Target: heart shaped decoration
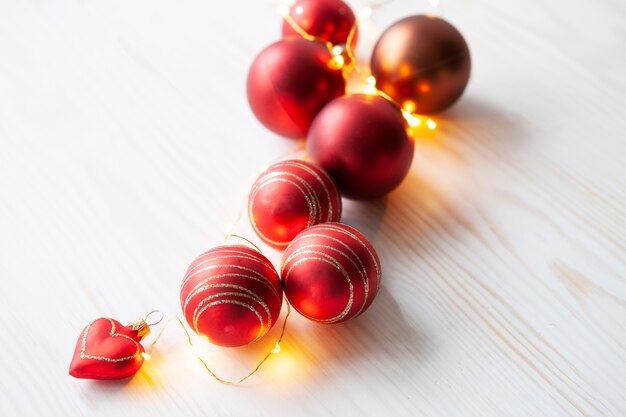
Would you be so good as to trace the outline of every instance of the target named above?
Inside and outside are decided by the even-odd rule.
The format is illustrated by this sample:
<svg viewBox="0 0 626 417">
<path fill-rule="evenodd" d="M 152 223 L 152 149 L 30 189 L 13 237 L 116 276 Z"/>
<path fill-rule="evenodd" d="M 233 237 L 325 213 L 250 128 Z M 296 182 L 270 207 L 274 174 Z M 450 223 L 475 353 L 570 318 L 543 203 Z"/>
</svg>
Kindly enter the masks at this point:
<svg viewBox="0 0 626 417">
<path fill-rule="evenodd" d="M 139 342 L 146 333 L 147 326 L 144 321 L 127 326 L 124 326 L 114 319 L 108 318 L 99 318 L 85 327 L 77 342 L 73 358 L 71 362 L 69 372 L 73 377 L 80 378 L 103 380 L 122 379 L 133 375 L 142 367 L 144 348 Z"/>
</svg>

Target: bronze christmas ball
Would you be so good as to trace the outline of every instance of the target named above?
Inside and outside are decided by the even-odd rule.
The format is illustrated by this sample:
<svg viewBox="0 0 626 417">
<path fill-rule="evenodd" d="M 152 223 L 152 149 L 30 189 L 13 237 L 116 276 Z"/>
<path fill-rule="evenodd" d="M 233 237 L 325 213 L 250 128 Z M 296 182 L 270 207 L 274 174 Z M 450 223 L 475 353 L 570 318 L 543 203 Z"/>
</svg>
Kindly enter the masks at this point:
<svg viewBox="0 0 626 417">
<path fill-rule="evenodd" d="M 440 112 L 453 104 L 462 94 L 469 80 L 471 65 L 470 54 L 467 43 L 459 31 L 447 21 L 437 17 L 419 15 L 405 18 L 395 23 L 384 32 L 376 43 L 371 59 L 371 73 L 376 79 L 377 87 L 395 100 L 406 109 L 414 113 L 425 114 Z"/>
</svg>

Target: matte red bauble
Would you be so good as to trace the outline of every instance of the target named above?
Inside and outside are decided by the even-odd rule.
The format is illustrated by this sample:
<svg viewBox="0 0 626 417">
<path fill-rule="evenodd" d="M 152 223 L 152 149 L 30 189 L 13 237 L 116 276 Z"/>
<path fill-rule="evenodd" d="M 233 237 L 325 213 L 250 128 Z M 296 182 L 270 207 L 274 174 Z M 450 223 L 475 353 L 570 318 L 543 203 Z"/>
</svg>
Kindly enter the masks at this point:
<svg viewBox="0 0 626 417">
<path fill-rule="evenodd" d="M 382 97 L 366 95 L 353 95 L 336 99 L 327 105 L 314 121 L 310 131 L 307 146 L 309 158 L 330 174 L 345 197 L 364 200 L 382 197 L 398 186 L 409 171 L 414 151 L 414 143 L 407 133 L 408 125 L 397 107 Z"/>
<path fill-rule="evenodd" d="M 340 221 L 341 212 L 341 198 L 338 190 L 334 182 L 327 173 L 315 165 L 310 163 L 298 160 L 289 160 L 274 164 L 261 174 L 254 184 L 250 193 L 248 201 L 248 210 L 251 223 L 256 233 L 264 242 L 275 247 L 284 247 L 299 233 L 306 228 L 319 223 Z"/>
<path fill-rule="evenodd" d="M 85 327 L 78 340 L 69 370 L 70 375 L 77 378 L 104 380 L 123 379 L 134 375 L 142 366 L 144 359 L 142 355 L 144 348 L 139 342 L 149 331 L 143 320 L 143 325 L 134 324 L 126 326 L 111 318 L 99 318 Z"/>
<path fill-rule="evenodd" d="M 183 313 L 190 327 L 198 334 L 204 336 L 212 343 L 222 346 L 241 346 L 257 340 L 267 333 L 275 323 L 279 315 L 282 302 L 282 293 L 281 284 L 276 271 L 268 259 L 256 250 L 240 245 L 226 245 L 211 249 L 198 257 L 190 266 L 182 282 L 180 300 Z"/>
<path fill-rule="evenodd" d="M 290 8 L 289 16 L 298 26 L 310 35 L 320 38 L 335 45 L 346 44 L 351 30 L 356 21 L 355 15 L 349 6 L 341 0 L 297 0 Z M 300 36 L 285 19 L 282 28 L 283 37 L 296 36 Z M 357 34 L 356 29 L 351 46 L 356 47 Z"/>
<path fill-rule="evenodd" d="M 415 113 L 424 114 L 442 111 L 454 103 L 462 94 L 469 80 L 471 65 L 470 53 L 467 43 L 459 31 L 449 23 L 441 18 L 420 15 L 405 18 L 392 25 L 381 36 L 375 46 L 371 59 L 371 70 L 379 88 L 407 109 Z"/>
<path fill-rule="evenodd" d="M 307 229 L 297 236 L 287 248 L 283 255 L 281 275 L 288 300 L 295 309 L 307 318 L 324 323 L 333 323 L 345 321 L 357 316 L 366 310 L 372 302 L 379 289 L 381 274 L 380 263 L 376 252 L 368 240 L 354 228 L 340 223 L 325 223 Z"/>
<path fill-rule="evenodd" d="M 341 70 L 333 67 L 331 54 L 323 43 L 296 38 L 291 38 L 274 43 L 262 51 L 255 59 L 250 69 L 247 80 L 247 95 L 252 111 L 261 123 L 277 134 L 291 138 L 305 138 L 314 117 L 327 103 L 345 93 L 345 82 Z"/>
</svg>

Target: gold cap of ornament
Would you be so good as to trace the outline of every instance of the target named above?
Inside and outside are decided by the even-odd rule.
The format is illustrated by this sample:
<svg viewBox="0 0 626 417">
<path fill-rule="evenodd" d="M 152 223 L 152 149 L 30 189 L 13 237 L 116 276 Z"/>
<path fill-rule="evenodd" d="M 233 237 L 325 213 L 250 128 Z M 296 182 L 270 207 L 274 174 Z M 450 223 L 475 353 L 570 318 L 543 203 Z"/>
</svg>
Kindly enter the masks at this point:
<svg viewBox="0 0 626 417">
<path fill-rule="evenodd" d="M 148 324 L 145 319 L 143 319 L 143 318 L 128 325 L 131 327 L 133 331 L 137 332 L 139 339 L 143 339 L 145 337 L 150 333 L 150 328 Z"/>
</svg>

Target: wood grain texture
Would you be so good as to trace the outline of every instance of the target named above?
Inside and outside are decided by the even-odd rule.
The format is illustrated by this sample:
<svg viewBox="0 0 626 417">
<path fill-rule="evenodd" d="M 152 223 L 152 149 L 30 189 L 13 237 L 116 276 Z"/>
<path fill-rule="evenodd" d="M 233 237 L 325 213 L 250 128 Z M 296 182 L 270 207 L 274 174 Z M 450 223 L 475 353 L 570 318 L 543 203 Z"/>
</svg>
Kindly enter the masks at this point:
<svg viewBox="0 0 626 417">
<path fill-rule="evenodd" d="M 280 24 L 271 1 L 212 2 L 0 0 L 0 342 L 0 415 L 239 416 L 323 415 L 526 416 L 626 416 L 626 145 L 624 141 L 626 98 L 626 4 L 617 0 L 589 1 L 519 2 L 511 0 L 443 1 L 443 14 L 464 32 L 473 54 L 473 73 L 467 93 L 453 109 L 438 117 L 438 131 L 417 141 L 416 157 L 409 178 L 385 200 L 369 203 L 346 202 L 344 221 L 364 232 L 379 251 L 384 274 L 381 292 L 365 315 L 343 325 L 323 326 L 296 317 L 290 322 L 281 354 L 272 358 L 259 374 L 241 387 L 225 387 L 211 380 L 190 353 L 181 330 L 171 326 L 137 377 L 122 383 L 98 383 L 71 379 L 66 370 L 82 326 L 102 315 L 129 322 L 157 307 L 171 317 L 179 314 L 178 289 L 186 267 L 197 254 L 221 242 L 227 222 L 233 220 L 259 168 L 298 149 L 299 144 L 273 136 L 252 117 L 245 98 L 245 75 L 255 54 L 278 37 Z M 277 327 L 262 342 L 232 351 L 203 345 L 204 356 L 225 377 L 240 377 L 275 343 Z M 378 9 L 363 29 L 363 54 L 381 29 L 404 15 L 428 10 L 427 2 L 398 1 Z M 252 236 L 244 218 L 234 231 Z M 275 263 L 280 254 L 265 250 Z"/>
</svg>

